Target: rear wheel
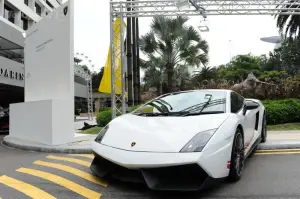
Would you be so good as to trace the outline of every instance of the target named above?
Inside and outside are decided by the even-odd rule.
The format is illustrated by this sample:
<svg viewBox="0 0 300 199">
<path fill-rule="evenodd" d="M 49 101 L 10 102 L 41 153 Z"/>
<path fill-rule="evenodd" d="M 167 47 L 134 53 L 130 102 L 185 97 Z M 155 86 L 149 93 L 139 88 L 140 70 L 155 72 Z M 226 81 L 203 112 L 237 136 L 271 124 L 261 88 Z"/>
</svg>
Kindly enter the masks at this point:
<svg viewBox="0 0 300 199">
<path fill-rule="evenodd" d="M 266 142 L 267 136 L 267 126 L 266 113 L 264 112 L 262 124 L 261 137 L 261 143 L 262 143 Z"/>
<path fill-rule="evenodd" d="M 241 129 L 238 128 L 236 131 L 234 139 L 231 157 L 230 168 L 230 170 L 228 178 L 229 181 L 234 182 L 240 180 L 241 177 L 243 172 L 244 166 L 244 141 Z"/>
</svg>

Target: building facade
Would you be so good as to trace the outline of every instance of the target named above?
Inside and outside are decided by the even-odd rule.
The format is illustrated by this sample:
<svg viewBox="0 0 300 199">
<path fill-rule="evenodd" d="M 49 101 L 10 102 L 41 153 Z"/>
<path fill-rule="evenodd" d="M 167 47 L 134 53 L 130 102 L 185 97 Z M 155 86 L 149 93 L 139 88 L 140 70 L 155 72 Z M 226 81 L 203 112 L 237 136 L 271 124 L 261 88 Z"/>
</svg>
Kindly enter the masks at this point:
<svg viewBox="0 0 300 199">
<path fill-rule="evenodd" d="M 24 50 L 25 40 L 22 33 L 26 32 L 25 31 L 62 4 L 62 0 L 0 0 L 0 106 L 7 107 L 11 103 L 24 102 L 24 61 Z M 87 90 L 86 81 L 80 77 L 75 76 L 75 98 L 87 98 Z"/>
</svg>

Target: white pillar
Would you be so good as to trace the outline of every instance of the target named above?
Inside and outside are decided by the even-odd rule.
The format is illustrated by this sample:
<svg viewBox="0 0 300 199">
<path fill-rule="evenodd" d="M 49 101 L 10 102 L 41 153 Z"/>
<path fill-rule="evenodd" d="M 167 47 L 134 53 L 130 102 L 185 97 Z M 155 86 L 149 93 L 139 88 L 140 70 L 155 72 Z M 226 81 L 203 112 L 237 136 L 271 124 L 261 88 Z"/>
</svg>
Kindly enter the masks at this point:
<svg viewBox="0 0 300 199">
<path fill-rule="evenodd" d="M 21 11 L 15 11 L 14 14 L 15 12 L 14 24 L 17 25 L 17 26 L 22 28 L 22 29 L 24 28 L 20 26 L 22 26 L 21 19 Z"/>
<path fill-rule="evenodd" d="M 4 15 L 4 0 L 0 0 L 0 17 L 3 17 Z"/>
<path fill-rule="evenodd" d="M 28 28 L 32 27 L 34 25 L 34 21 L 32 20 L 28 20 Z"/>
<path fill-rule="evenodd" d="M 43 19 L 46 15 L 46 7 L 42 6 L 41 11 L 41 16 Z"/>
<path fill-rule="evenodd" d="M 28 0 L 28 6 L 30 9 L 35 10 L 35 0 Z"/>
</svg>

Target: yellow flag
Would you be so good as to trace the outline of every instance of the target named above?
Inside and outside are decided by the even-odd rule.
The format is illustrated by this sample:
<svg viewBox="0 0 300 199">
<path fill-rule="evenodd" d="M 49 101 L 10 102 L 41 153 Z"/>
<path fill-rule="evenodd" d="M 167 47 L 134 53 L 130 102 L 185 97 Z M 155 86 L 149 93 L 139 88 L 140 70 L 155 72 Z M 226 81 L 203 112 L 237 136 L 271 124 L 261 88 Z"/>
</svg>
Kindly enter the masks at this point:
<svg viewBox="0 0 300 199">
<path fill-rule="evenodd" d="M 114 39 L 114 52 L 115 58 L 114 56 L 115 66 L 115 77 L 115 93 L 119 95 L 121 94 L 122 90 L 121 73 L 121 69 L 122 65 L 120 55 L 121 57 L 121 47 L 120 40 L 121 36 L 120 27 L 120 18 L 116 18 L 116 20 L 114 24 L 114 34 L 115 32 Z M 109 95 L 112 91 L 111 90 L 111 48 L 109 47 L 108 55 L 107 58 L 106 63 L 104 67 L 104 71 L 103 75 L 98 91 L 104 93 L 108 93 Z M 126 25 L 124 22 L 124 27 L 126 27 Z"/>
</svg>

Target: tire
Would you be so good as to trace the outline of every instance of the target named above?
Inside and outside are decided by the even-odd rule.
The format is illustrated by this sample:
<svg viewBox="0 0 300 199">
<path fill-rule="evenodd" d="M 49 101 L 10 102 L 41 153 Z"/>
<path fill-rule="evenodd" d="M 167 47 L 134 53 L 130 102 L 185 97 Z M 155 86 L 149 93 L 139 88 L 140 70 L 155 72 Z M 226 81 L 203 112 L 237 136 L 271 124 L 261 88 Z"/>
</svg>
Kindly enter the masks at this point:
<svg viewBox="0 0 300 199">
<path fill-rule="evenodd" d="M 264 112 L 262 124 L 261 137 L 261 143 L 265 143 L 267 138 L 267 126 L 266 113 Z"/>
<path fill-rule="evenodd" d="M 244 140 L 241 129 L 237 128 L 234 139 L 233 144 L 231 157 L 230 166 L 230 170 L 229 174 L 228 179 L 230 182 L 235 182 L 240 180 L 243 172 L 244 166 Z"/>
</svg>

